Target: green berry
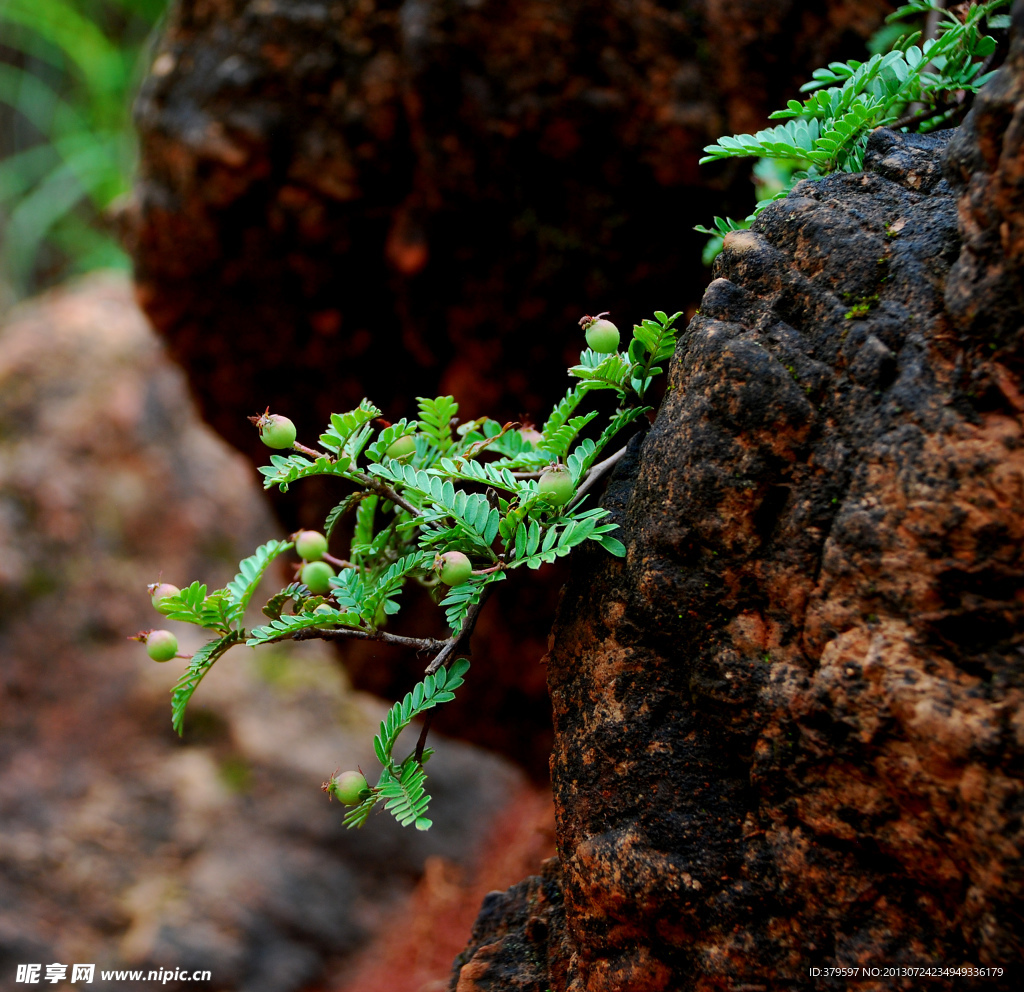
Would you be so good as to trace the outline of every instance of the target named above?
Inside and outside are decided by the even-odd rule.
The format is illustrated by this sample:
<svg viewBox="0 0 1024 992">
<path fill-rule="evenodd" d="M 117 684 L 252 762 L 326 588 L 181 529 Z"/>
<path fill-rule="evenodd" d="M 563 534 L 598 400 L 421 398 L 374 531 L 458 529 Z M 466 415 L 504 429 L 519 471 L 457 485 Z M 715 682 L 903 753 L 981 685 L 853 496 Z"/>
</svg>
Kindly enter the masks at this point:
<svg viewBox="0 0 1024 992">
<path fill-rule="evenodd" d="M 342 804 L 353 805 L 360 803 L 360 794 L 368 789 L 368 784 L 364 776 L 358 771 L 350 770 L 333 777 L 331 792 Z"/>
<path fill-rule="evenodd" d="M 313 594 L 323 595 L 330 591 L 330 580 L 335 574 L 334 570 L 327 563 L 320 561 L 314 561 L 306 563 L 301 571 L 301 580 Z"/>
<path fill-rule="evenodd" d="M 159 609 L 162 600 L 180 594 L 180 589 L 175 585 L 168 583 L 158 583 L 148 587 L 150 592 L 153 607 Z"/>
<path fill-rule="evenodd" d="M 318 561 L 322 559 L 328 548 L 327 538 L 319 532 L 308 530 L 302 530 L 295 536 L 295 549 L 301 558 L 308 562 Z"/>
<path fill-rule="evenodd" d="M 620 334 L 618 328 L 607 319 L 599 318 L 591 323 L 587 328 L 585 333 L 587 342 L 590 348 L 599 353 L 611 353 L 617 351 L 620 340 Z"/>
<path fill-rule="evenodd" d="M 537 448 L 543 440 L 543 434 L 539 431 L 532 427 L 524 427 L 519 429 L 519 433 L 523 440 L 529 443 L 533 448 Z"/>
<path fill-rule="evenodd" d="M 178 644 L 176 636 L 168 630 L 153 630 L 148 633 L 145 638 L 147 653 L 152 660 L 159 662 L 167 662 L 176 656 L 178 649 Z"/>
<path fill-rule="evenodd" d="M 281 415 L 267 413 L 258 419 L 257 425 L 259 428 L 261 441 L 270 448 L 279 450 L 291 448 L 296 441 L 297 433 L 295 426 L 291 420 Z"/>
<path fill-rule="evenodd" d="M 458 586 L 470 579 L 473 569 L 470 559 L 463 553 L 456 551 L 449 551 L 440 556 L 438 569 L 441 581 L 449 586 Z"/>
<path fill-rule="evenodd" d="M 393 442 L 387 449 L 385 453 L 388 458 L 399 460 L 408 460 L 415 453 L 416 447 L 415 439 L 413 435 L 404 435 Z"/>
<path fill-rule="evenodd" d="M 557 466 L 543 473 L 538 483 L 540 493 L 547 495 L 550 502 L 557 506 L 563 506 L 571 499 L 574 493 L 574 486 L 569 472 L 562 466 Z"/>
</svg>

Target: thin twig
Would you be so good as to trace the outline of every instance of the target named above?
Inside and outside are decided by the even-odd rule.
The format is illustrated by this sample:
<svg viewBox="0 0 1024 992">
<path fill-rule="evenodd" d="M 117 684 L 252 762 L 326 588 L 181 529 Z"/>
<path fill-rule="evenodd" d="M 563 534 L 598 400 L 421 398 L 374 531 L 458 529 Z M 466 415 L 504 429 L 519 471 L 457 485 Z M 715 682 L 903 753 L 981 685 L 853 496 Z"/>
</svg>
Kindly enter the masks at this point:
<svg viewBox="0 0 1024 992">
<path fill-rule="evenodd" d="M 492 592 L 493 586 L 486 586 L 479 601 L 470 608 L 458 633 L 451 638 L 426 668 L 425 675 L 430 675 L 437 671 L 447 660 L 457 653 L 469 653 L 469 642 L 481 610 Z M 427 715 L 417 743 L 415 753 L 417 762 L 422 764 L 422 759 L 434 711 L 430 710 Z"/>
<path fill-rule="evenodd" d="M 937 38 L 942 11 L 933 9 L 927 15 L 920 42 L 922 50 L 927 42 Z M 908 115 L 912 121 L 923 112 L 924 105 L 921 101 L 910 104 L 907 109 Z M 934 68 L 931 62 L 921 68 L 922 73 Z M 938 6 L 944 10 L 946 4 L 946 0 L 938 0 Z M 897 123 L 892 126 L 896 129 L 909 125 Z"/>
<path fill-rule="evenodd" d="M 379 478 L 359 472 L 352 472 L 351 477 L 376 493 L 384 497 L 404 509 L 415 517 L 421 515 L 421 511 L 397 493 Z M 292 445 L 293 449 L 316 460 L 324 458 L 331 460 L 331 456 L 327 453 L 316 450 L 296 442 Z"/>
<path fill-rule="evenodd" d="M 505 562 L 499 561 L 495 565 L 489 568 L 473 570 L 471 574 L 476 575 L 487 575 L 505 568 Z"/>
<path fill-rule="evenodd" d="M 480 613 L 491 593 L 493 586 L 488 584 L 484 589 L 480 599 L 477 603 L 470 607 L 458 633 L 444 643 L 441 649 L 425 670 L 426 675 L 433 674 L 450 658 L 457 653 L 464 652 L 468 653 L 468 644 Z"/>
<path fill-rule="evenodd" d="M 312 457 L 314 461 L 325 458 L 330 460 L 331 456 L 327 453 L 306 446 L 300 443 L 296 442 L 292 446 L 293 449 L 305 455 Z"/>
<path fill-rule="evenodd" d="M 429 732 L 436 709 L 431 709 L 426 714 L 420 734 L 418 738 L 415 750 L 415 757 L 418 764 L 423 765 L 423 754 Z"/>
<path fill-rule="evenodd" d="M 589 471 L 585 480 L 577 490 L 572 500 L 568 505 L 567 509 L 571 509 L 580 502 L 581 498 L 611 469 L 620 461 L 625 454 L 628 447 L 628 443 L 606 459 L 592 467 Z"/>
<path fill-rule="evenodd" d="M 296 641 L 310 639 L 337 640 L 353 639 L 377 641 L 382 643 L 413 648 L 418 652 L 431 652 L 443 650 L 451 641 L 428 638 L 416 638 L 393 634 L 383 631 L 369 631 L 359 628 L 326 628 L 316 627 L 306 629 L 290 634 L 286 633 L 276 640 L 291 638 Z"/>
<path fill-rule="evenodd" d="M 422 511 L 409 502 L 377 477 L 358 472 L 353 472 L 352 476 L 363 485 L 409 512 L 412 516 L 417 517 L 422 515 Z"/>
<path fill-rule="evenodd" d="M 339 568 L 344 569 L 357 567 L 350 562 L 333 556 L 325 552 L 322 556 L 322 560 L 334 565 Z"/>
<path fill-rule="evenodd" d="M 890 126 L 894 130 L 898 130 L 905 127 L 912 128 L 931 119 L 945 115 L 951 115 L 959 109 L 952 107 L 935 107 L 928 108 L 918 113 L 908 114 L 900 118 Z"/>
</svg>

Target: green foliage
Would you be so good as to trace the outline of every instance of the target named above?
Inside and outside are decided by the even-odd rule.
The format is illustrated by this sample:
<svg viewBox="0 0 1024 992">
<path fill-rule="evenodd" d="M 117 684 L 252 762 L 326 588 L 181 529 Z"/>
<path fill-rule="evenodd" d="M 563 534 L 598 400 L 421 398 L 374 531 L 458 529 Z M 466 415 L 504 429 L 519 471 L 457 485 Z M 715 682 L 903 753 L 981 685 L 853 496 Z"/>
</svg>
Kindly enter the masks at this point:
<svg viewBox="0 0 1024 992">
<path fill-rule="evenodd" d="M 380 410 L 366 399 L 352 411 L 332 415 L 317 450 L 296 443 L 296 450 L 269 455 L 270 465 L 261 469 L 267 486 L 286 487 L 305 478 L 322 475 L 352 488 L 328 514 L 324 533 L 333 535 L 346 511 L 355 510 L 347 558 L 324 557 L 337 571 L 324 595 L 316 595 L 298 580 L 271 594 L 263 610 L 267 622 L 246 631 L 243 618 L 257 585 L 280 555 L 294 547 L 289 541 L 269 541 L 239 565 L 239 573 L 225 588 L 210 592 L 198 581 L 159 602 L 164 615 L 211 631 L 217 636 L 196 653 L 173 693 L 173 724 L 180 733 L 186 706 L 203 676 L 224 652 L 240 642 L 253 647 L 283 639 L 359 637 L 434 651 L 433 671 L 390 711 L 373 746 L 383 768 L 376 782 L 344 819 L 349 826 L 361 826 L 380 803 L 403 824 L 428 829 L 425 752 L 398 760 L 392 755 L 396 740 L 408 723 L 440 704 L 451 701 L 469 665 L 460 659 L 477 613 L 491 587 L 517 568 L 536 569 L 590 541 L 620 558 L 626 552 L 604 507 L 586 506 L 583 488 L 602 454 L 650 410 L 643 397 L 676 348 L 678 317 L 659 311 L 636 327 L 624 351 L 600 355 L 587 348 L 569 373 L 578 380 L 552 411 L 536 444 L 524 437 L 517 424 L 501 424 L 488 418 L 457 424 L 458 405 L 451 396 L 418 399 L 418 418 L 380 427 Z M 410 581 L 429 588 L 443 611 L 452 635 L 445 641 L 397 636 L 384 630 L 389 617 L 399 612 L 401 592 Z M 448 551 L 465 555 L 474 568 L 468 579 L 449 589 L 440 581 L 439 564 Z M 554 465 L 563 465 L 573 493 L 553 495 L 540 490 L 538 480 Z M 581 412 L 580 406 L 593 392 L 615 391 L 619 406 L 601 422 L 598 410 Z M 397 459 L 386 454 L 396 439 L 413 436 L 417 440 Z"/>
<path fill-rule="evenodd" d="M 186 670 L 172 689 L 172 727 L 179 735 L 183 735 L 183 720 L 186 707 L 199 683 L 217 660 L 230 648 L 241 641 L 244 636 L 244 631 L 232 630 L 222 636 L 208 642 L 193 655 Z"/>
<path fill-rule="evenodd" d="M 785 164 L 789 176 L 783 186 L 758 202 L 753 213 L 742 220 L 714 217 L 714 228 L 699 226 L 694 229 L 712 236 L 703 256 L 709 265 L 730 231 L 748 228 L 756 217 L 772 200 L 785 195 L 798 180 L 819 178 L 832 173 L 861 171 L 870 132 L 881 125 L 928 131 L 946 126 L 963 112 L 965 96 L 976 93 L 994 74 L 986 71 L 985 60 L 996 51 L 998 41 L 984 30 L 1004 30 L 1007 18 L 994 12 L 1007 6 L 1011 0 L 994 0 L 969 5 L 961 14 L 945 10 L 934 0 L 914 0 L 887 17 L 887 24 L 892 25 L 934 12 L 939 17 L 936 37 L 922 41 L 920 30 L 911 30 L 889 35 L 892 51 L 874 53 L 867 61 L 836 62 L 814 71 L 812 80 L 800 88 L 811 94 L 804 101 L 789 100 L 787 108 L 770 116 L 787 122 L 750 134 L 727 135 L 705 148 L 701 164 L 729 158 L 756 157 L 763 163 L 777 159 Z"/>
<path fill-rule="evenodd" d="M 11 127 L 0 168 L 0 224 L 2 228 L 0 270 L 17 294 L 28 292 L 41 277 L 105 266 L 127 267 L 127 261 L 103 223 L 103 211 L 128 188 L 135 157 L 135 143 L 129 120 L 129 100 L 146 37 L 165 9 L 165 0 L 4 0 L 0 5 L 0 32 L 4 48 L 0 60 L 0 103 L 9 108 Z"/>
</svg>

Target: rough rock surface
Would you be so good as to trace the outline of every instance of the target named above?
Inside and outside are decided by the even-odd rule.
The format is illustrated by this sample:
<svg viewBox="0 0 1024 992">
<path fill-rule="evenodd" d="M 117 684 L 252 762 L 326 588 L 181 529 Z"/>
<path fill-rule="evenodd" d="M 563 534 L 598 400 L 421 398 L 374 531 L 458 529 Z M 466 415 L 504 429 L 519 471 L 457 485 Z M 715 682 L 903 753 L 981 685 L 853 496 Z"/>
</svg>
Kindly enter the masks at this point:
<svg viewBox="0 0 1024 992">
<path fill-rule="evenodd" d="M 349 691 L 327 651 L 287 649 L 230 652 L 206 677 L 189 711 L 182 741 L 170 729 L 169 693 L 182 663 L 154 664 L 126 635 L 153 625 L 176 627 L 185 651 L 198 647 L 192 629 L 157 617 L 144 588 L 160 574 L 180 584 L 197 577 L 218 584 L 232 577 L 238 560 L 277 531 L 247 463 L 199 422 L 180 371 L 169 361 L 135 304 L 125 278 L 103 276 L 22 307 L 0 326 L 0 987 L 13 988 L 17 963 L 95 963 L 98 968 L 179 968 L 212 970 L 212 989 L 267 992 L 320 988 L 402 903 L 430 857 L 467 869 L 489 823 L 523 781 L 506 762 L 445 740 L 431 764 L 434 829 L 427 834 L 403 830 L 385 815 L 361 833 L 343 829 L 341 810 L 322 796 L 318 785 L 337 767 L 376 767 L 370 744 L 385 705 Z M 123 992 L 125 981 L 103 983 L 98 974 L 93 989 Z"/>
<path fill-rule="evenodd" d="M 625 527 L 626 561 L 581 555 L 563 601 L 548 663 L 557 738 L 552 762 L 563 911 L 550 877 L 523 884 L 546 892 L 538 932 L 519 955 L 526 988 L 599 992 L 804 988 L 810 967 L 1002 966 L 1002 977 L 818 977 L 815 988 L 1015 988 L 1024 947 L 1024 591 L 1024 427 L 1021 403 L 1021 309 L 1022 33 L 1010 61 L 944 155 L 952 185 L 941 174 L 947 134 L 915 138 L 875 133 L 863 173 L 801 184 L 748 231 L 730 237 L 699 311 L 680 340 L 659 418 L 605 497 Z M 489 967 L 487 949 L 510 929 L 530 933 L 513 892 L 505 915 L 489 904 L 450 984 L 461 992 L 514 987 Z"/>
<path fill-rule="evenodd" d="M 393 419 L 413 412 L 415 396 L 448 391 L 460 399 L 463 416 L 541 417 L 565 388 L 565 371 L 583 344 L 576 322 L 584 313 L 607 310 L 624 323 L 641 319 L 655 306 L 696 304 L 707 278 L 692 225 L 721 212 L 745 213 L 752 203 L 748 164 L 697 170 L 698 150 L 724 132 L 754 127 L 818 65 L 859 47 L 893 5 L 882 0 L 687 0 L 677 3 L 588 0 L 311 0 L 301 3 L 272 0 L 178 0 L 156 49 L 136 110 L 143 154 L 134 207 L 125 215 L 141 303 L 183 367 L 208 423 L 260 465 L 266 456 L 245 417 L 268 404 L 295 419 L 305 440 L 317 437 L 330 411 L 346 410 L 368 395 Z M 552 569 L 544 578 L 503 585 L 477 632 L 479 675 L 440 720 L 442 728 L 513 757 L 544 779 L 552 734 L 543 672 L 537 666 L 564 573 Z M 357 687 L 391 697 L 405 692 L 416 663 L 376 646 L 345 646 L 346 665 Z M 310 481 L 274 504 L 288 527 L 318 526 L 337 497 L 332 487 Z M 398 618 L 398 631 L 423 635 L 437 614 L 433 607 Z"/>
</svg>

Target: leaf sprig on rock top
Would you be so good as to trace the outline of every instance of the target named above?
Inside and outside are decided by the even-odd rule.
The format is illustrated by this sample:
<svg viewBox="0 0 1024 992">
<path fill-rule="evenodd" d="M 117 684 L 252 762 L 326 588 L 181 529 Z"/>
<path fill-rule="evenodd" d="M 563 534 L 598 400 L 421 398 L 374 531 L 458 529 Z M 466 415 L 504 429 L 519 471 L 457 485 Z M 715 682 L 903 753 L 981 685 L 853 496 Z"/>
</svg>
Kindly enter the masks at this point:
<svg viewBox="0 0 1024 992">
<path fill-rule="evenodd" d="M 760 200 L 751 214 L 742 220 L 715 217 L 711 228 L 701 225 L 694 229 L 713 237 L 704 256 L 709 265 L 729 232 L 746 229 L 769 203 L 786 195 L 799 180 L 817 178 L 837 172 L 860 172 L 871 131 L 880 126 L 893 126 L 904 130 L 931 131 L 959 120 L 970 106 L 970 98 L 994 75 L 987 62 L 997 49 L 999 41 L 985 30 L 1002 31 L 1009 27 L 1009 18 L 995 12 L 1008 6 L 1011 0 L 991 0 L 948 11 L 936 0 L 912 0 L 887 17 L 887 25 L 934 13 L 938 19 L 936 37 L 923 39 L 920 31 L 910 30 L 896 39 L 890 52 L 873 54 L 867 61 L 832 62 L 828 67 L 816 69 L 801 90 L 812 94 L 803 101 L 790 100 L 786 108 L 769 115 L 772 120 L 786 119 L 786 123 L 751 133 L 720 137 L 716 143 L 705 147 L 701 164 L 732 158 L 752 157 L 783 162 L 788 175 L 782 189 Z"/>
</svg>

